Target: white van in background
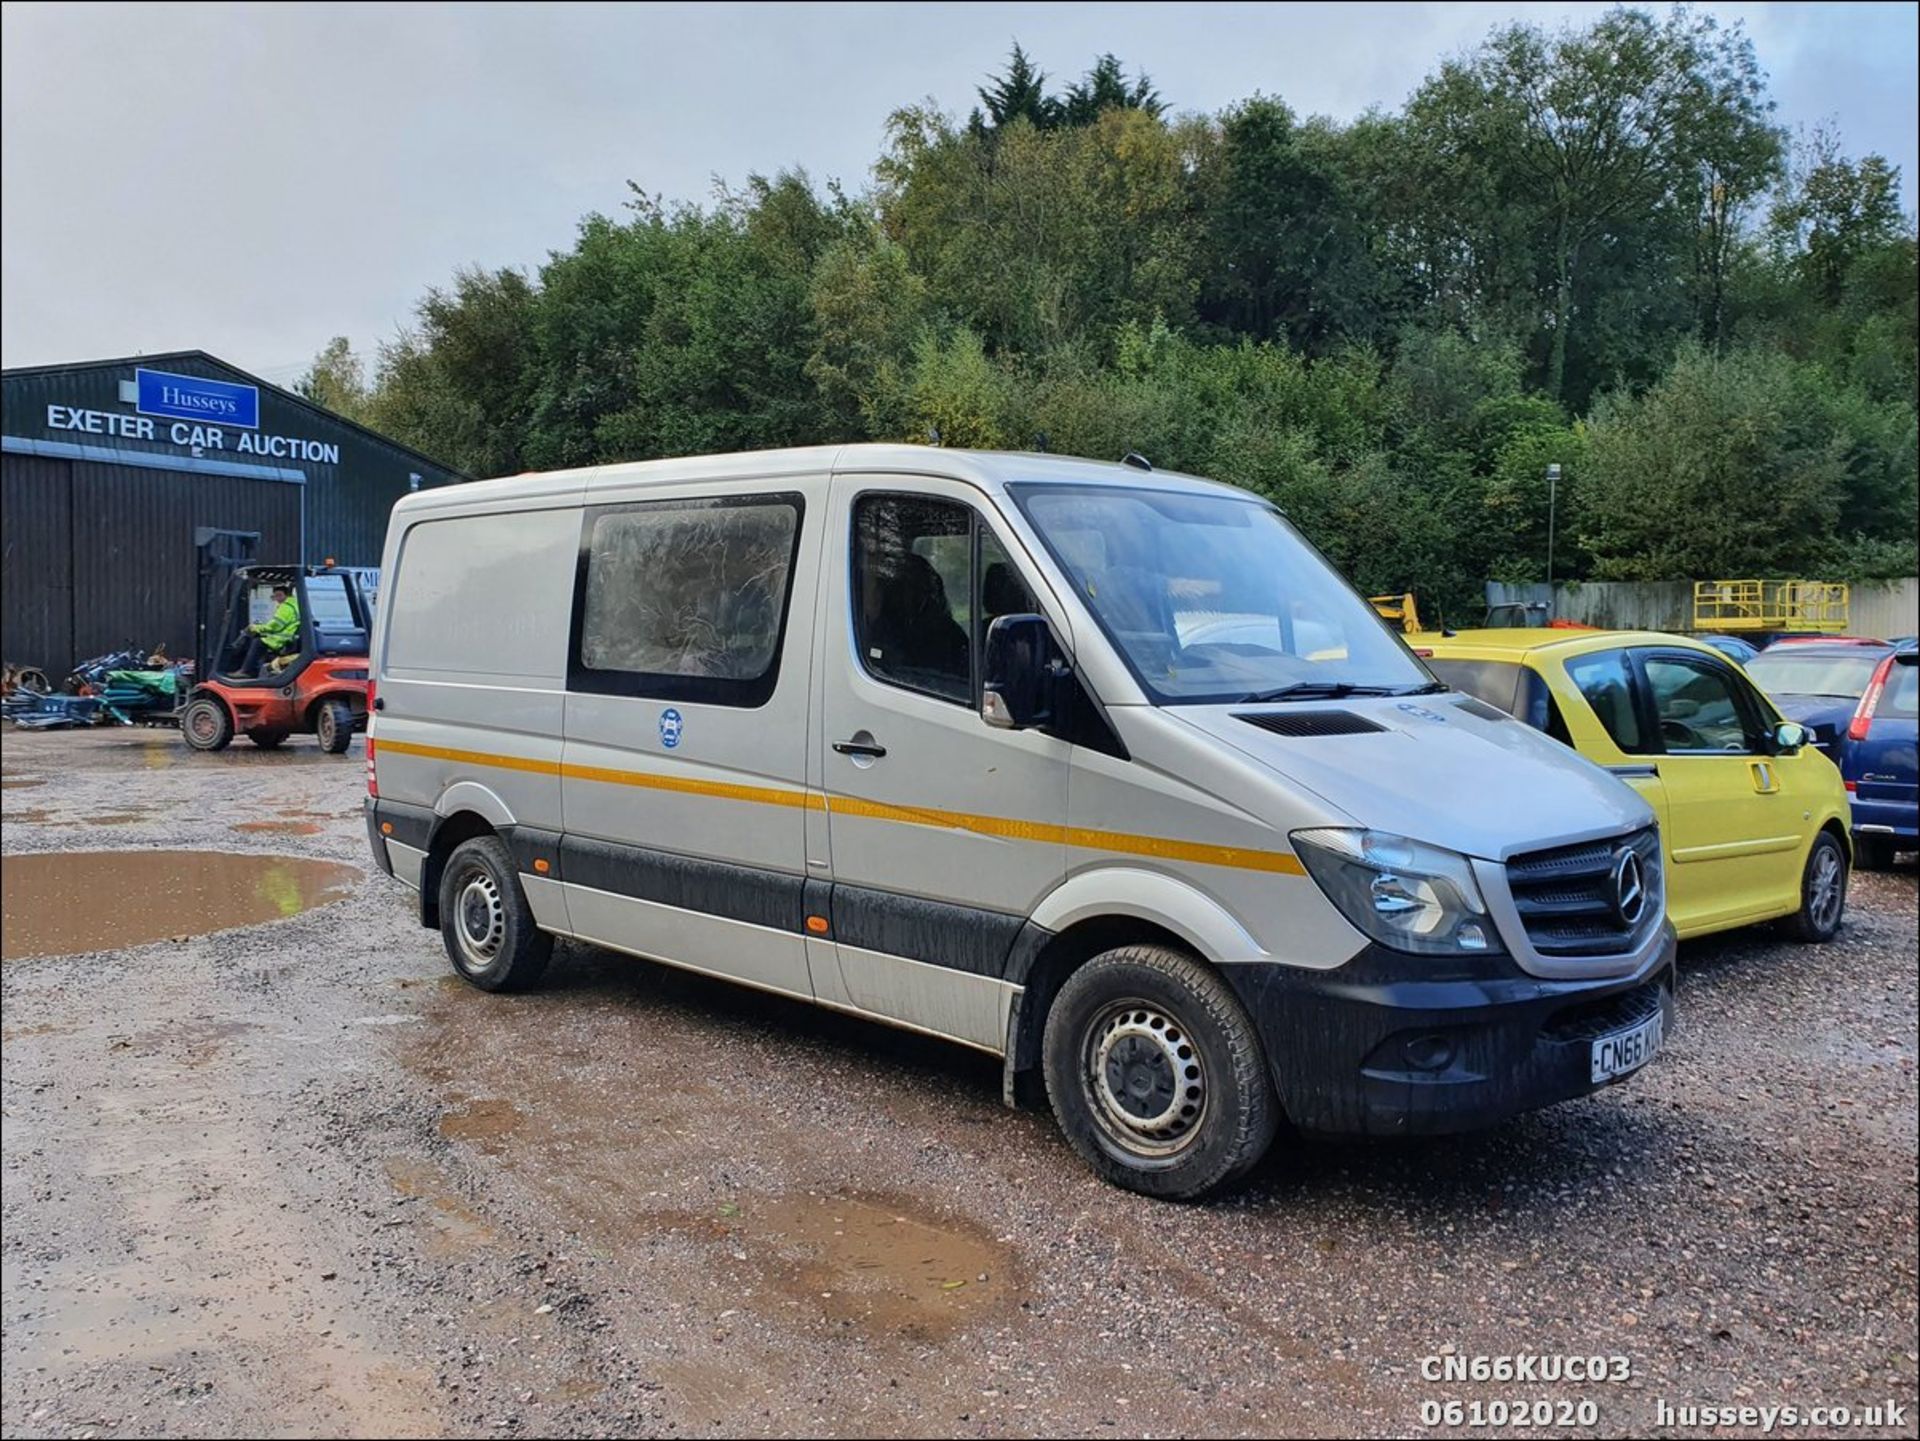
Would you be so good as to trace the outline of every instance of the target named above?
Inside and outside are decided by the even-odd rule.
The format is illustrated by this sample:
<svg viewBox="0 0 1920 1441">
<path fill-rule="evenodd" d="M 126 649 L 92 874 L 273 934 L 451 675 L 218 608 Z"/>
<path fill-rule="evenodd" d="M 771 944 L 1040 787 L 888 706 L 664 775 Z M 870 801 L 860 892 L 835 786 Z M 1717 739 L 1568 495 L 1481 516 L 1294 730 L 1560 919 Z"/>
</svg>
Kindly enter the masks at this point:
<svg viewBox="0 0 1920 1441">
<path fill-rule="evenodd" d="M 461 975 L 491 991 L 537 981 L 556 937 L 567 935 L 1003 1055 L 1009 1104 L 1050 1102 L 1073 1147 L 1109 1180 L 1158 1197 L 1200 1197 L 1252 1168 L 1284 1120 L 1303 1130 L 1392 1135 L 1472 1128 L 1607 1085 L 1650 1059 L 1670 1017 L 1674 965 L 1653 815 L 1634 791 L 1546 736 L 1440 684 L 1271 505 L 1244 491 L 1169 473 L 1046 456 L 862 445 L 597 467 L 419 491 L 393 509 L 376 634 L 367 818 L 378 863 L 411 887 Z"/>
</svg>

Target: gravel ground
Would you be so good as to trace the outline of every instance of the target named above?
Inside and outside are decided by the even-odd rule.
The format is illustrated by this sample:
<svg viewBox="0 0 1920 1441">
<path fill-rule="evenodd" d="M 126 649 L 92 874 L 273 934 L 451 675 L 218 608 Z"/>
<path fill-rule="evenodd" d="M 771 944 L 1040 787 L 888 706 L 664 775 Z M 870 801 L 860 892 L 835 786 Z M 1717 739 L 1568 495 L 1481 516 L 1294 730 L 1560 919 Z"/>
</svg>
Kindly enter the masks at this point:
<svg viewBox="0 0 1920 1441">
<path fill-rule="evenodd" d="M 4 853 L 181 847 L 347 864 L 362 875 L 306 894 L 343 897 L 280 921 L 69 957 L 8 956 L 4 971 L 4 1340 L 0 1424 L 6 1435 L 512 1434 L 1367 1435 L 1423 1432 L 1422 1402 L 1593 1401 L 1601 1435 L 1698 1434 L 1661 1420 L 1656 1405 L 1904 1404 L 1900 1424 L 1804 1434 L 1916 1434 L 1916 892 L 1914 868 L 1857 878 L 1844 938 L 1809 949 L 1760 929 L 1683 948 L 1679 1025 L 1661 1059 L 1631 1084 L 1461 1140 L 1367 1146 L 1283 1145 L 1246 1192 L 1204 1208 L 1162 1206 L 1103 1187 L 1081 1168 L 1045 1118 L 1003 1111 L 996 1065 L 971 1053 L 583 948 L 563 947 L 540 993 L 491 998 L 450 980 L 437 939 L 413 924 L 406 892 L 371 869 L 360 819 L 361 753 L 323 758 L 311 744 L 193 757 L 166 731 L 6 736 Z M 1525 1354 L 1629 1357 L 1628 1382 L 1474 1384 L 1423 1380 L 1421 1357 Z M 107 879 L 75 904 L 74 924 L 145 905 L 170 929 L 166 899 Z"/>
</svg>

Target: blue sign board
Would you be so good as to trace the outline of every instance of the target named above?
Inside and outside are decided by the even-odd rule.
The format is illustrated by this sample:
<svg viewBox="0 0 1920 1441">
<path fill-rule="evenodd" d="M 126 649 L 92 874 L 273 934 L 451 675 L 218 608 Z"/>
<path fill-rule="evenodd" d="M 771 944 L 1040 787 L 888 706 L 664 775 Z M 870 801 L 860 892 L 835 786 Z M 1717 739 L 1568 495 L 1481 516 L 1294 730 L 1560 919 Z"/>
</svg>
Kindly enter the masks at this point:
<svg viewBox="0 0 1920 1441">
<path fill-rule="evenodd" d="M 145 369 L 136 368 L 137 413 L 250 429 L 259 428 L 259 393 L 256 387 Z"/>
</svg>

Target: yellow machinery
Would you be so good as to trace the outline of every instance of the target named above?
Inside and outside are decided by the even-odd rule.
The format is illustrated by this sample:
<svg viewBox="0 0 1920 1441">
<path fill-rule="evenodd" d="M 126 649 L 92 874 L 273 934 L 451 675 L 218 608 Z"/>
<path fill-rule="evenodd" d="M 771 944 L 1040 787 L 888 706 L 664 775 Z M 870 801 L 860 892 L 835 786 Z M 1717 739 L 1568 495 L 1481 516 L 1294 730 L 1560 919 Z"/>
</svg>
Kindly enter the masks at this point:
<svg viewBox="0 0 1920 1441">
<path fill-rule="evenodd" d="M 1736 633 L 1746 631 L 1827 633 L 1838 634 L 1847 631 L 1850 611 L 1850 590 L 1847 584 L 1812 581 L 1718 580 L 1695 582 L 1692 629 L 1697 632 Z"/>
<path fill-rule="evenodd" d="M 1422 633 L 1425 629 L 1420 619 L 1414 593 L 1368 597 L 1370 602 L 1378 614 L 1403 634 Z"/>
</svg>

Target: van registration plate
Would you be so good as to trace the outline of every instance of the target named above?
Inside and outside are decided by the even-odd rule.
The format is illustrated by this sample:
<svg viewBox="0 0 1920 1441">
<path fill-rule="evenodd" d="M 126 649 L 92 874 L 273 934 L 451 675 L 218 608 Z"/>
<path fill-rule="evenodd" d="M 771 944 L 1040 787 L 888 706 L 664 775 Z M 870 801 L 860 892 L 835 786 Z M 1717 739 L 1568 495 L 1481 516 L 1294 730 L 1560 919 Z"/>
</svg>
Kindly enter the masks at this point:
<svg viewBox="0 0 1920 1441">
<path fill-rule="evenodd" d="M 1653 1058 L 1662 1044 L 1664 1029 L 1664 1010 L 1656 1010 L 1650 1017 L 1628 1029 L 1598 1038 L 1591 1043 L 1591 1081 L 1596 1084 L 1622 1077 L 1641 1068 Z"/>
</svg>

